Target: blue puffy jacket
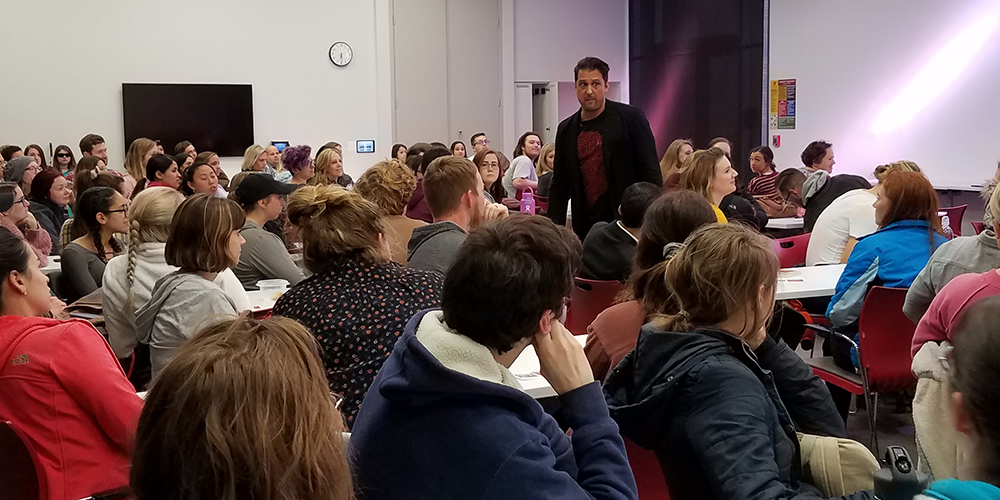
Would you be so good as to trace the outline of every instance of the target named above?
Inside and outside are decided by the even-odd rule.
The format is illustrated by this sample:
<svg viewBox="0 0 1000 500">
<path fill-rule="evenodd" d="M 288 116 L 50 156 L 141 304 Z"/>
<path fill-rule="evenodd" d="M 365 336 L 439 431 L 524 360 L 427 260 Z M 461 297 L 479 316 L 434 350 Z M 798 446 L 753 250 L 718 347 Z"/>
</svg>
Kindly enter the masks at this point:
<svg viewBox="0 0 1000 500">
<path fill-rule="evenodd" d="M 902 220 L 890 224 L 869 235 L 859 239 L 836 286 L 835 293 L 828 307 L 827 314 L 834 327 L 843 327 L 857 323 L 866 294 L 872 285 L 901 288 L 908 288 L 927 263 L 934 250 L 947 240 L 933 231 L 928 221 L 912 220 Z"/>
</svg>

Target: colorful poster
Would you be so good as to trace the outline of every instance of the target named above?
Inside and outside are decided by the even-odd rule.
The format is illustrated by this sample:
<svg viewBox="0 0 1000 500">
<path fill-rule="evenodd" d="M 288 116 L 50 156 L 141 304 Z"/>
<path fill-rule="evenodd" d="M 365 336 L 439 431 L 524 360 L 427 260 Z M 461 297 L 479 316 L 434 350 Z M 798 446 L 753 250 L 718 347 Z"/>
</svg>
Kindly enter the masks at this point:
<svg viewBox="0 0 1000 500">
<path fill-rule="evenodd" d="M 776 129 L 795 129 L 796 103 L 796 79 L 783 79 L 781 80 L 770 80 L 769 128 Z"/>
</svg>

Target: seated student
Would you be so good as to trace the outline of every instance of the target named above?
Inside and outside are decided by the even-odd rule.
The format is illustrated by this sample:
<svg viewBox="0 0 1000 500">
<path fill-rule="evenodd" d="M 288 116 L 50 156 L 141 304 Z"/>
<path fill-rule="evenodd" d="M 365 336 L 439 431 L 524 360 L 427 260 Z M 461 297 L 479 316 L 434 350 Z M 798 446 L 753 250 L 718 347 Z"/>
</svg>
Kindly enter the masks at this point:
<svg viewBox="0 0 1000 500">
<path fill-rule="evenodd" d="M 657 453 L 672 499 L 818 499 L 820 493 L 803 477 L 796 431 L 829 436 L 843 436 L 847 432 L 823 383 L 792 349 L 766 334 L 766 323 L 773 310 L 779 263 L 773 249 L 773 241 L 740 224 L 711 224 L 697 229 L 670 260 L 655 267 L 649 280 L 662 282 L 670 297 L 650 323 L 644 326 L 636 347 L 608 376 L 604 388 L 613 419 L 620 425 L 622 435 Z M 850 498 L 871 498 L 864 492 Z"/>
<path fill-rule="evenodd" d="M 675 139 L 668 147 L 660 161 L 661 176 L 664 180 L 664 189 L 668 190 L 676 188 L 680 184 L 681 167 L 686 160 L 694 151 L 692 140 L 686 139 Z"/>
<path fill-rule="evenodd" d="M 195 160 L 193 156 L 190 156 L 184 153 L 174 155 L 171 157 L 178 166 L 178 170 L 179 174 L 183 175 L 186 170 L 193 164 Z"/>
<path fill-rule="evenodd" d="M 1000 479 L 997 475 L 996 465 L 1000 459 L 1000 438 L 995 424 L 1000 415 L 1000 405 L 995 382 L 1000 376 L 1000 364 L 996 363 L 1000 355 L 1000 327 L 996 312 L 1000 307 L 1000 297 L 993 296 L 980 301 L 970 306 L 957 327 L 953 348 L 946 357 L 950 379 L 948 383 L 952 391 L 949 398 L 955 429 L 968 437 L 963 440 L 966 473 L 964 480 L 946 479 L 935 482 L 921 495 L 914 500 L 946 500 L 991 499 L 1000 498 Z"/>
<path fill-rule="evenodd" d="M 973 303 L 985 298 L 1000 294 L 1000 261 L 996 261 L 993 268 L 982 273 L 963 274 L 953 278 L 935 295 L 928 308 L 918 322 L 911 345 L 911 355 L 915 356 L 924 343 L 933 342 L 952 341 L 955 329 L 965 309 Z M 1000 190 L 994 190 L 991 200 L 990 210 L 1000 213 Z M 1000 224 L 994 219 L 994 232 L 1000 231 Z M 992 239 L 996 245 L 996 238 Z"/>
<path fill-rule="evenodd" d="M 145 406 L 139 420 L 129 482 L 137 500 L 176 498 L 203 499 L 252 499 L 265 500 L 300 499 L 349 500 L 352 496 L 351 479 L 342 432 L 343 421 L 328 391 L 314 340 L 305 328 L 288 319 L 273 318 L 262 321 L 244 317 L 210 325 L 193 336 L 158 377 L 146 397 Z"/>
<path fill-rule="evenodd" d="M 212 195 L 221 198 L 226 198 L 228 195 L 225 190 L 220 188 L 217 175 L 211 165 L 203 161 L 195 161 L 184 173 L 182 177 L 181 188 L 181 192 L 188 196 L 198 193 L 203 193 Z"/>
<path fill-rule="evenodd" d="M 456 252 L 466 238 L 467 231 L 478 226 L 483 222 L 506 216 L 507 208 L 499 204 L 486 204 L 481 187 L 483 183 L 479 173 L 472 162 L 449 155 L 445 155 L 431 162 L 423 179 L 424 194 L 435 223 L 414 229 L 408 244 L 407 265 L 412 268 L 443 273 L 448 269 Z M 433 150 L 423 157 L 432 154 Z"/>
<path fill-rule="evenodd" d="M 222 317 L 236 315 L 238 311 L 235 302 L 215 282 L 219 273 L 239 262 L 240 250 L 244 240 L 239 231 L 245 221 L 244 211 L 233 200 L 223 200 L 207 194 L 196 194 L 182 202 L 174 215 L 165 249 L 165 260 L 168 265 L 177 266 L 179 270 L 160 278 L 153 287 L 149 301 L 135 311 L 137 342 L 149 344 L 153 378 L 166 365 L 184 342 L 192 336 L 203 323 L 215 321 Z"/>
<path fill-rule="evenodd" d="M 354 187 L 354 191 L 377 206 L 382 212 L 385 219 L 386 230 L 385 235 L 388 241 L 392 261 L 404 265 L 406 264 L 407 246 L 414 229 L 428 225 L 424 222 L 407 217 L 404 213 L 407 203 L 410 199 L 416 186 L 416 177 L 407 166 L 394 160 L 378 162 L 367 170 L 358 180 Z"/>
<path fill-rule="evenodd" d="M 195 146 L 189 141 L 185 141 L 178 142 L 175 146 L 173 153 L 175 156 L 183 154 L 188 156 L 194 159 L 197 157 L 197 152 Z"/>
<path fill-rule="evenodd" d="M 353 181 L 349 175 L 344 172 L 344 169 L 341 151 L 339 147 L 330 147 L 329 144 L 319 149 L 317 154 L 315 166 L 315 176 L 308 182 L 312 185 L 318 185 L 335 184 L 345 188 L 349 188 L 353 185 Z"/>
<path fill-rule="evenodd" d="M 536 171 L 538 179 L 536 194 L 539 196 L 547 197 L 550 189 L 552 177 L 554 174 L 554 165 L 555 147 L 554 143 L 548 143 L 543 146 L 537 160 Z"/>
<path fill-rule="evenodd" d="M 60 231 L 68 217 L 67 209 L 72 202 L 74 194 L 68 181 L 56 171 L 51 169 L 37 173 L 32 180 L 29 211 L 33 214 L 40 226 L 49 233 L 52 244 L 50 255 L 57 255 L 61 252 L 60 237 Z"/>
<path fill-rule="evenodd" d="M 1000 267 L 1000 249 L 998 245 L 997 233 L 994 229 L 996 220 L 1000 217 L 1000 206 L 994 214 L 992 206 L 993 189 L 989 191 L 990 205 L 984 213 L 984 231 L 978 235 L 957 237 L 941 245 L 933 254 L 927 264 L 916 277 L 908 290 L 902 311 L 915 323 L 919 322 L 934 298 L 951 280 L 960 275 L 970 273 L 982 274 Z"/>
<path fill-rule="evenodd" d="M 267 156 L 263 147 L 255 144 L 246 148 L 241 167 L 241 172 L 252 172 L 263 173 L 269 175 L 273 178 L 277 173 L 274 167 L 267 164 Z M 234 186 L 230 191 L 235 190 Z"/>
<path fill-rule="evenodd" d="M 773 152 L 769 146 L 758 146 L 751 150 L 749 164 L 752 171 L 759 175 L 751 179 L 747 187 L 747 194 L 753 197 L 758 202 L 769 217 L 793 217 L 797 215 L 797 207 L 785 203 L 775 186 L 775 182 L 778 175 L 773 159 Z"/>
<path fill-rule="evenodd" d="M 133 197 L 147 187 L 169 187 L 173 189 L 180 189 L 182 176 L 178 163 L 170 156 L 155 154 L 146 162 L 146 174 L 144 178 L 140 180 L 132 193 Z M 183 155 L 183 159 L 190 159 L 190 157 Z"/>
<path fill-rule="evenodd" d="M 241 182 L 234 192 L 235 197 L 245 211 L 246 219 L 240 231 L 245 241 L 237 264 L 232 269 L 247 290 L 257 290 L 257 282 L 261 280 L 274 279 L 283 279 L 293 286 L 305 278 L 303 271 L 292 260 L 281 238 L 263 228 L 266 223 L 278 219 L 285 205 L 285 196 L 294 191 L 296 186 L 279 182 L 266 175 L 253 174 L 247 177 Z"/>
<path fill-rule="evenodd" d="M 684 190 L 670 191 L 654 201 L 646 212 L 642 222 L 643 229 L 635 250 L 634 270 L 626 283 L 622 302 L 612 306 L 600 313 L 588 328 L 588 337 L 584 348 L 596 380 L 603 381 L 611 369 L 619 363 L 627 353 L 634 350 L 641 326 L 664 307 L 670 296 L 661 280 L 650 280 L 654 270 L 676 252 L 682 242 L 696 229 L 703 225 L 716 222 L 716 216 L 709 203 L 696 193 Z"/>
<path fill-rule="evenodd" d="M 833 174 L 833 168 L 835 164 L 834 154 L 831 143 L 821 140 L 810 142 L 800 155 L 804 168 L 800 169 L 807 175 L 819 170 L 825 171 L 829 174 Z"/>
<path fill-rule="evenodd" d="M 15 183 L 21 188 L 23 193 L 27 194 L 31 194 L 31 185 L 34 178 L 42 169 L 34 159 L 30 157 L 22 156 L 13 159 L 7 162 L 3 170 L 3 181 L 8 182 Z"/>
<path fill-rule="evenodd" d="M 146 167 L 150 158 L 158 154 L 163 154 L 155 141 L 145 138 L 137 138 L 130 145 L 125 155 L 124 166 L 126 173 L 124 174 L 125 184 L 124 193 L 126 198 L 134 199 L 134 192 L 137 185 L 140 181 L 146 177 Z M 85 137 L 81 144 L 81 149 L 84 149 L 84 142 L 87 138 Z M 85 153 L 84 159 L 88 157 Z M 104 159 L 106 165 L 106 154 Z"/>
<path fill-rule="evenodd" d="M 875 167 L 874 175 L 879 183 L 867 190 L 857 189 L 846 192 L 831 203 L 816 220 L 809 242 L 806 255 L 806 266 L 846 263 L 858 240 L 862 237 L 875 232 L 878 228 L 875 222 L 874 204 L 882 187 L 882 182 L 890 172 L 898 170 L 920 172 L 919 166 L 909 161 L 899 161 Z"/>
<path fill-rule="evenodd" d="M 419 146 L 415 144 L 410 150 L 410 154 L 407 159 L 407 165 L 414 171 L 417 181 L 417 185 L 411 198 L 407 205 L 405 215 L 410 218 L 430 223 L 434 222 L 430 209 L 424 195 L 423 186 L 423 179 L 431 162 L 440 157 L 451 155 L 445 148 L 427 148 L 426 150 L 416 149 Z M 413 153 L 420 150 L 420 154 Z"/>
<path fill-rule="evenodd" d="M 47 231 L 41 227 L 35 218 L 28 209 L 29 203 L 18 184 L 11 182 L 0 182 L 0 225 L 29 244 L 43 267 L 47 264 L 47 260 L 52 248 L 50 237 Z"/>
<path fill-rule="evenodd" d="M 229 184 L 229 179 L 225 172 L 221 168 L 221 163 L 219 157 L 215 152 L 209 151 L 205 151 L 199 154 L 195 157 L 196 162 L 202 161 L 208 163 L 214 170 L 218 179 L 220 188 L 224 190 L 228 188 Z"/>
<path fill-rule="evenodd" d="M 296 186 L 305 185 L 315 176 L 316 172 L 315 166 L 311 158 L 311 148 L 307 145 L 287 147 L 283 152 L 283 158 L 279 162 L 288 174 L 288 183 Z M 270 149 L 275 146 L 269 146 Z"/>
<path fill-rule="evenodd" d="M 363 500 L 437 498 L 636 499 L 636 487 L 616 425 L 612 421 L 580 345 L 558 320 L 580 264 L 581 245 L 573 233 L 538 215 L 506 218 L 472 231 L 445 279 L 441 310 L 423 311 L 413 318 L 369 390 L 354 427 L 350 444 L 358 496 Z M 523 392 L 508 368 L 528 344 L 534 344 L 543 375 L 557 393 L 566 424 L 574 430 L 570 438 L 533 398 Z"/>
<path fill-rule="evenodd" d="M 128 457 L 132 450 L 134 431 L 142 404 L 104 340 L 89 322 L 78 320 L 61 321 L 39 317 L 50 311 L 50 294 L 47 277 L 41 271 L 37 257 L 24 240 L 0 227 L 0 411 L 0 419 L 12 421 L 24 434 L 36 453 L 48 492 L 48 499 L 75 499 L 87 497 L 94 493 L 126 486 L 128 477 Z"/>
<path fill-rule="evenodd" d="M 819 217 L 832 202 L 847 192 L 858 189 L 869 189 L 873 187 L 862 177 L 849 174 L 843 174 L 832 176 L 825 170 L 819 169 L 807 175 L 797 168 L 787 168 L 779 173 L 775 183 L 779 193 L 785 202 L 805 209 L 805 214 L 803 218 L 803 225 L 806 232 L 812 231 Z"/>
<path fill-rule="evenodd" d="M 612 222 L 596 222 L 591 228 L 583 242 L 583 263 L 580 273 L 581 278 L 594 280 L 625 281 L 632 270 L 644 215 L 649 207 L 661 194 L 662 187 L 646 182 L 641 182 L 632 185 L 625 189 L 619 209 L 620 219 Z"/>
<path fill-rule="evenodd" d="M 124 178 L 106 171 L 100 172 L 96 170 L 91 170 L 86 172 L 82 172 L 80 177 L 75 177 L 72 183 L 74 193 L 78 194 L 74 198 L 74 212 L 76 204 L 80 203 L 77 197 L 92 187 L 106 187 L 112 189 L 120 194 L 124 195 Z M 74 240 L 85 234 L 85 227 L 74 225 L 75 217 L 68 217 L 64 223 L 60 231 L 60 247 L 64 248 Z"/>
<path fill-rule="evenodd" d="M 682 167 L 682 172 L 679 187 L 683 189 L 690 190 L 702 195 L 712 206 L 717 216 L 718 222 L 723 223 L 727 222 L 727 217 L 720 208 L 723 198 L 736 190 L 737 186 L 736 181 L 738 174 L 725 154 L 722 149 L 710 147 L 709 149 L 696 151 L 686 160 Z"/>
<path fill-rule="evenodd" d="M 389 260 L 388 243 L 384 233 L 384 216 L 375 205 L 355 193 L 334 185 L 300 187 L 290 197 L 287 210 L 290 223 L 297 228 L 302 239 L 304 264 L 313 274 L 281 296 L 273 309 L 274 314 L 293 319 L 308 327 L 320 345 L 330 390 L 343 399 L 342 408 L 348 427 L 352 426 L 360 404 L 374 379 L 410 318 L 419 311 L 439 305 L 443 279 L 438 274 L 406 268 Z"/>
<path fill-rule="evenodd" d="M 535 164 L 539 158 L 542 145 L 540 138 L 535 132 L 524 132 L 519 139 L 513 153 L 513 159 L 503 178 L 503 183 L 507 197 L 520 199 L 519 193 L 528 189 L 537 190 L 538 182 L 538 177 Z"/>
<path fill-rule="evenodd" d="M 491 204 L 503 201 L 506 193 L 503 184 L 503 180 L 500 174 L 500 156 L 498 152 L 488 149 L 476 154 L 472 160 L 478 169 L 483 182 L 483 194 L 486 201 Z"/>
<path fill-rule="evenodd" d="M 118 358 L 123 359 L 129 356 L 138 343 L 136 332 L 136 311 L 148 302 L 157 281 L 179 269 L 166 263 L 165 248 L 170 232 L 171 221 L 185 197 L 179 192 L 166 187 L 148 188 L 136 196 L 128 210 L 129 244 L 127 253 L 111 258 L 105 267 L 103 281 L 103 312 L 110 345 Z M 249 310 L 251 306 L 248 296 L 232 270 L 227 268 L 221 272 L 214 281 L 234 303 L 237 311 Z"/>
<path fill-rule="evenodd" d="M 68 290 L 68 302 L 73 302 L 101 287 L 106 263 L 109 259 L 122 252 L 123 246 L 113 235 L 129 232 L 127 213 L 129 203 L 119 192 L 109 187 L 98 186 L 89 189 L 81 194 L 76 204 L 76 213 L 73 219 L 73 233 L 80 235 L 66 246 L 62 251 L 61 268 Z"/>
</svg>

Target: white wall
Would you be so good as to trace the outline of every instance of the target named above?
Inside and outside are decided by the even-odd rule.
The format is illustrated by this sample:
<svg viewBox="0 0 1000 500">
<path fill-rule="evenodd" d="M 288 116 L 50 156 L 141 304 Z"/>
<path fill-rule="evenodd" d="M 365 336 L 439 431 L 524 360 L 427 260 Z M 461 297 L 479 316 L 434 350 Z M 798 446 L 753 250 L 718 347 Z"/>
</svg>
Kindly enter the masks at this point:
<svg viewBox="0 0 1000 500">
<path fill-rule="evenodd" d="M 9 22 L 0 33 L 0 65 L 21 76 L 0 78 L 3 107 L 0 123 L 0 142 L 20 144 L 69 144 L 79 156 L 78 142 L 85 133 L 99 133 L 107 140 L 112 166 L 120 167 L 124 157 L 121 93 L 122 82 L 203 83 L 248 83 L 253 85 L 255 141 L 263 145 L 274 139 L 318 146 L 333 139 L 344 144 L 346 171 L 355 176 L 390 152 L 392 114 L 389 81 L 389 0 L 328 0 L 277 4 L 263 0 L 175 0 L 169 4 L 123 0 L 99 0 L 87 3 L 28 0 L 5 3 L 4 19 L 38 20 L 34 22 Z M 342 39 L 353 47 L 354 60 L 347 68 L 335 68 L 326 55 L 331 44 Z M 355 139 L 376 139 L 376 154 L 354 154 Z M 227 171 L 239 168 L 239 159 L 223 159 Z"/>
<path fill-rule="evenodd" d="M 842 0 L 835 2 L 820 0 L 770 0 L 769 78 L 773 79 L 797 78 L 797 121 L 795 130 L 770 130 L 770 135 L 781 134 L 781 147 L 775 150 L 776 162 L 780 167 L 800 165 L 799 153 L 811 140 L 826 139 L 834 143 L 838 171 L 870 175 L 876 165 L 903 159 L 917 162 L 936 186 L 969 186 L 993 177 L 1000 154 L 996 134 L 1000 127 L 1000 99 L 994 98 L 1000 85 L 1000 0 L 967 0 L 947 2 L 936 0 Z M 887 105 L 901 98 L 902 106 L 887 109 Z M 950 46 L 956 51 L 940 52 Z"/>
</svg>

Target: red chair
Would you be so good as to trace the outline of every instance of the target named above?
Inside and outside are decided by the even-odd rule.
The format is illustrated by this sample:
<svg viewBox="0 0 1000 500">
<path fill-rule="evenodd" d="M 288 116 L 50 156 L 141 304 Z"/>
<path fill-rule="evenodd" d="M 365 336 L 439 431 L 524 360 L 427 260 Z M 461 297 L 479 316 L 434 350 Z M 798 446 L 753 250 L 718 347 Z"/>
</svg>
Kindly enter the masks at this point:
<svg viewBox="0 0 1000 500">
<path fill-rule="evenodd" d="M 977 235 L 982 233 L 984 229 L 984 223 L 981 221 L 971 221 L 971 224 L 975 231 Z"/>
<path fill-rule="evenodd" d="M 625 286 L 619 281 L 599 281 L 576 278 L 575 283 L 570 295 L 565 326 L 574 335 L 586 334 L 588 326 L 593 322 L 597 315 L 615 303 L 615 299 Z"/>
<path fill-rule="evenodd" d="M 811 233 L 804 234 L 775 240 L 775 250 L 778 256 L 781 268 L 787 268 L 805 265 L 807 249 Z"/>
<path fill-rule="evenodd" d="M 964 204 L 959 206 L 943 208 L 938 209 L 941 212 L 945 212 L 949 218 L 950 226 L 954 235 L 957 236 L 961 236 L 961 232 L 962 220 L 968 204 Z"/>
<path fill-rule="evenodd" d="M 916 325 L 905 316 L 902 311 L 907 289 L 897 288 L 873 287 L 865 299 L 859 319 L 859 343 L 843 334 L 820 327 L 810 327 L 828 339 L 833 335 L 846 340 L 857 349 L 860 363 L 860 373 L 854 373 L 836 366 L 832 357 L 810 358 L 805 360 L 820 378 L 855 395 L 863 395 L 867 404 L 869 425 L 871 432 L 871 450 L 879 450 L 876 428 L 878 395 L 884 392 L 897 392 L 915 389 L 916 379 L 911 370 L 910 346 Z"/>
<path fill-rule="evenodd" d="M 47 487 L 44 474 L 32 445 L 18 428 L 10 421 L 0 421 L 0 482 L 0 497 L 11 500 L 39 500 L 48 498 Z"/>
<path fill-rule="evenodd" d="M 657 457 L 653 451 L 644 449 L 627 438 L 623 438 L 628 459 L 637 487 L 638 497 L 642 500 L 670 500 L 667 484 Z"/>
<path fill-rule="evenodd" d="M 548 196 L 542 196 L 536 195 L 534 196 L 536 207 L 536 213 L 543 214 L 547 213 L 548 203 Z"/>
</svg>

